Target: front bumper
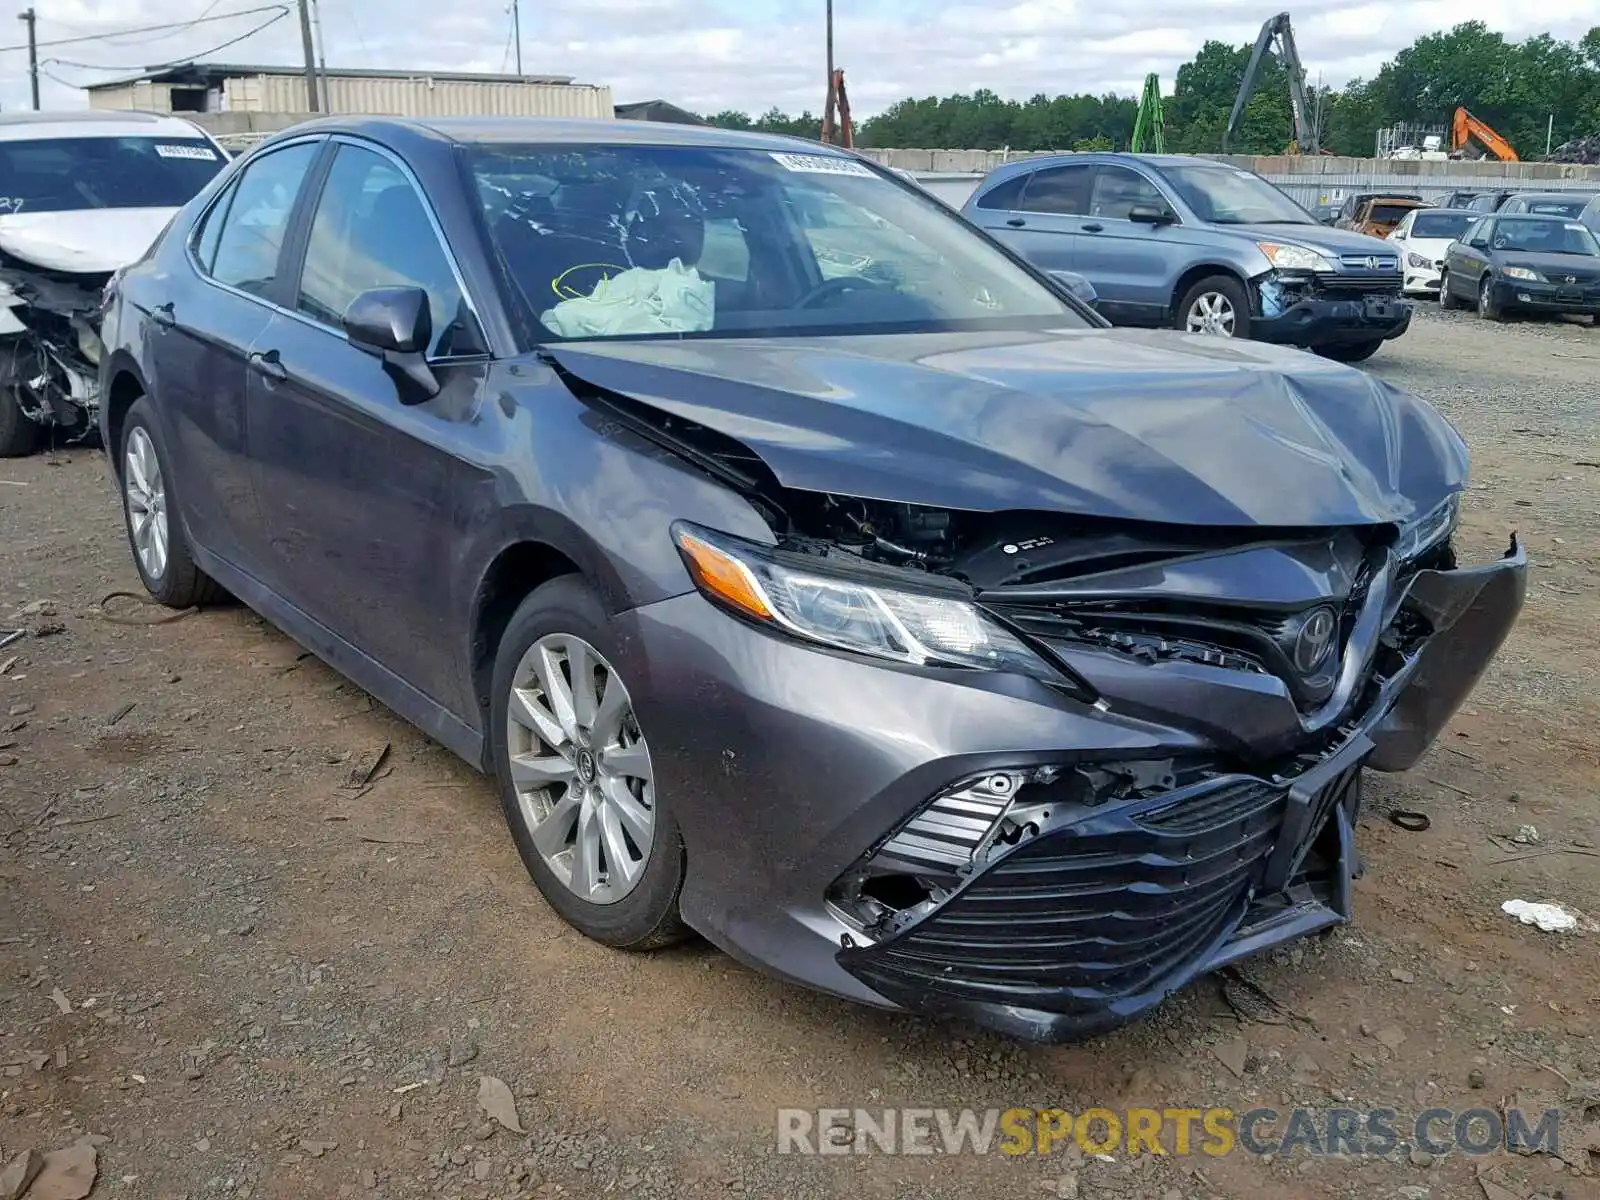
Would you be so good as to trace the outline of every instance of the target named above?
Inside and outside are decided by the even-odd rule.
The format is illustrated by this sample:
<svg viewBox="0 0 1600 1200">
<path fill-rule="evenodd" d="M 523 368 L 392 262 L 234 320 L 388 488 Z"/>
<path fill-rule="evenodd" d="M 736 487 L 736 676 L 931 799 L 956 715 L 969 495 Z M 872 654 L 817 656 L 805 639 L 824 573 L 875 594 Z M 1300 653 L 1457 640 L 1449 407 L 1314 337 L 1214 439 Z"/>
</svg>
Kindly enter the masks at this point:
<svg viewBox="0 0 1600 1200">
<path fill-rule="evenodd" d="M 1360 870 L 1353 839 L 1362 766 L 1401 771 L 1419 758 L 1475 684 L 1515 621 L 1526 587 L 1526 559 L 1515 543 L 1504 559 L 1480 568 L 1415 572 L 1385 612 L 1423 618 L 1432 632 L 1374 654 L 1358 698 L 1335 724 L 1308 735 L 1293 700 L 1275 677 L 1185 663 L 1128 664 L 1142 679 L 1100 673 L 1101 709 L 1017 676 L 892 669 L 809 648 L 742 625 L 690 594 L 620 615 L 619 631 L 635 705 L 650 736 L 659 796 L 670 797 L 689 861 L 681 908 L 688 923 L 737 958 L 775 976 L 870 1005 L 962 1017 L 1036 1041 L 1078 1038 L 1126 1021 L 1219 965 L 1350 918 L 1350 881 Z M 961 781 L 992 772 L 1172 758 L 1216 763 L 1203 777 L 1088 807 L 1033 810 L 1034 833 L 1008 845 L 997 842 L 932 903 L 888 929 L 866 929 L 837 906 L 838 885 Z M 1260 752 L 1253 766 L 1242 764 L 1240 744 Z"/>
<path fill-rule="evenodd" d="M 1437 296 L 1441 286 L 1442 268 L 1439 263 L 1426 267 L 1413 267 L 1409 265 L 1405 268 L 1402 290 L 1406 296 L 1427 295 Z"/>
<path fill-rule="evenodd" d="M 1412 317 L 1412 304 L 1395 296 L 1369 295 L 1345 299 L 1319 298 L 1300 300 L 1276 313 L 1252 318 L 1251 337 L 1261 341 L 1309 347 L 1395 339 L 1407 331 Z"/>
<path fill-rule="evenodd" d="M 1502 310 L 1511 309 L 1582 315 L 1600 314 L 1600 285 L 1575 285 L 1571 286 L 1516 280 L 1501 279 L 1490 285 Z"/>
</svg>

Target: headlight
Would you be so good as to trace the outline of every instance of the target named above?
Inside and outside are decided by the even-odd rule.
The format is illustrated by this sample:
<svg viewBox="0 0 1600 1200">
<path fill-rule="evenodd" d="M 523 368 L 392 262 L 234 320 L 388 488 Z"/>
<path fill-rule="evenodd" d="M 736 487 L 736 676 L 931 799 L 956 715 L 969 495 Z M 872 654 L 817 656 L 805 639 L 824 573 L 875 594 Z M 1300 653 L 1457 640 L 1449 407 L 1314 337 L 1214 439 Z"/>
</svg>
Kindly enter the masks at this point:
<svg viewBox="0 0 1600 1200">
<path fill-rule="evenodd" d="M 1407 253 L 1407 264 L 1413 268 L 1424 269 L 1432 266 L 1432 260 L 1422 255 L 1414 253 Z"/>
<path fill-rule="evenodd" d="M 1414 559 L 1446 538 L 1453 532 L 1458 520 L 1460 494 L 1456 493 L 1427 514 L 1401 527 L 1395 548 L 1396 556 L 1403 561 Z"/>
<path fill-rule="evenodd" d="M 1335 270 L 1334 264 L 1320 253 L 1304 246 L 1263 242 L 1257 242 L 1258 247 L 1274 268 L 1285 270 L 1331 272 Z"/>
<path fill-rule="evenodd" d="M 1514 266 L 1503 267 L 1503 274 L 1509 278 L 1535 282 L 1543 282 L 1543 276 L 1538 272 L 1529 268 Z"/>
<path fill-rule="evenodd" d="M 696 585 L 708 598 L 743 617 L 803 640 L 911 665 L 933 665 L 1016 672 L 1058 684 L 1075 683 L 974 604 L 952 595 L 926 594 L 780 562 L 770 549 L 682 523 L 673 528 L 674 539 Z"/>
</svg>

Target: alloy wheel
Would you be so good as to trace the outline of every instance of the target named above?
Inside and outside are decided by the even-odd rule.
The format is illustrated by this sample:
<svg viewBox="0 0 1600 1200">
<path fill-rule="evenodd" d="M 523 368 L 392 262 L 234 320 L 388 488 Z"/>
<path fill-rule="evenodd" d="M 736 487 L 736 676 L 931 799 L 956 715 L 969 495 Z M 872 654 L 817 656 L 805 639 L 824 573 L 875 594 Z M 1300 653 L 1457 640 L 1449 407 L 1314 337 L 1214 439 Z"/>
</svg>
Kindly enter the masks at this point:
<svg viewBox="0 0 1600 1200">
<path fill-rule="evenodd" d="M 167 500 L 160 463 L 153 443 L 145 429 L 136 426 L 130 431 L 125 448 L 124 485 L 130 532 L 140 564 L 149 580 L 160 580 L 167 569 L 169 538 Z"/>
<path fill-rule="evenodd" d="M 514 672 L 507 714 L 507 745 L 510 771 L 519 811 L 537 850 L 551 872 L 577 896 L 593 904 L 614 904 L 632 892 L 643 876 L 655 838 L 654 782 L 650 752 L 637 723 L 630 695 L 614 667 L 588 642 L 570 634 L 547 634 L 528 648 Z"/>
<path fill-rule="evenodd" d="M 1190 333 L 1204 333 L 1230 337 L 1234 336 L 1236 323 L 1236 313 L 1232 302 L 1229 297 L 1219 292 L 1206 292 L 1196 297 L 1190 307 L 1186 317 L 1186 331 Z"/>
</svg>

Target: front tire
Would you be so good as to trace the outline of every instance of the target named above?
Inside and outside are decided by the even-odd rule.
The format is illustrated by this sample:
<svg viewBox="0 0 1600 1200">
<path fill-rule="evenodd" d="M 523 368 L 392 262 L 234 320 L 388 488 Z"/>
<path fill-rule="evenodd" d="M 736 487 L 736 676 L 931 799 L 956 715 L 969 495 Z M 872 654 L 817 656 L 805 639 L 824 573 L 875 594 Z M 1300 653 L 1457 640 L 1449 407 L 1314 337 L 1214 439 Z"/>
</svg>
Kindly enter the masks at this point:
<svg viewBox="0 0 1600 1200">
<path fill-rule="evenodd" d="M 171 462 L 148 401 L 141 397 L 129 409 L 124 422 L 118 460 L 125 524 L 136 568 L 148 593 L 165 606 L 181 609 L 217 603 L 227 594 L 195 564 L 173 495 Z"/>
<path fill-rule="evenodd" d="M 1229 337 L 1248 338 L 1250 334 L 1251 314 L 1249 299 L 1242 284 L 1231 276 L 1215 275 L 1201 279 L 1185 292 L 1176 309 L 1175 327 L 1190 333 L 1204 333 Z"/>
<path fill-rule="evenodd" d="M 1320 346 L 1315 349 L 1318 354 L 1333 360 L 1345 363 L 1355 363 L 1367 360 L 1383 345 L 1383 338 L 1357 343 L 1335 344 Z"/>
<path fill-rule="evenodd" d="M 1441 278 L 1441 285 L 1439 297 L 1439 304 L 1441 309 L 1447 311 L 1455 310 L 1461 307 L 1461 303 L 1451 291 L 1448 285 L 1448 277 Z"/>
<path fill-rule="evenodd" d="M 1504 310 L 1494 295 L 1492 279 L 1486 276 L 1480 283 L 1478 298 L 1478 313 L 1481 319 L 1493 322 L 1498 322 L 1504 319 Z"/>
<path fill-rule="evenodd" d="M 41 439 L 43 427 L 25 415 L 13 388 L 0 388 L 0 458 L 26 457 L 36 449 Z"/>
<path fill-rule="evenodd" d="M 549 904 L 565 921 L 591 939 L 620 949 L 645 950 L 672 944 L 687 935 L 678 908 L 687 858 L 668 803 L 656 792 L 649 746 L 618 664 L 622 657 L 602 603 L 582 578 L 568 574 L 542 585 L 525 599 L 511 619 L 496 653 L 488 734 L 503 810 L 524 865 Z"/>
</svg>

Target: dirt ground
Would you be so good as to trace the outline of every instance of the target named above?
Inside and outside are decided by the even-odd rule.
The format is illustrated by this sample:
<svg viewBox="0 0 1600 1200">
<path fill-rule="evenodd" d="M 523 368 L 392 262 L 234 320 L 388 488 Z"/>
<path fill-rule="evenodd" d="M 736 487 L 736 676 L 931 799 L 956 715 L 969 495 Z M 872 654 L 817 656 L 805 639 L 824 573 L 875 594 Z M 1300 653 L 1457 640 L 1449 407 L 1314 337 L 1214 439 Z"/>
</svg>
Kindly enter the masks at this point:
<svg viewBox="0 0 1600 1200">
<path fill-rule="evenodd" d="M 0 1138 L 5 1158 L 97 1135 L 99 1197 L 723 1197 L 937 1197 L 1366 1198 L 1513 1200 L 1600 1197 L 1600 938 L 1593 927 L 1545 934 L 1500 912 L 1505 899 L 1553 900 L 1590 919 L 1600 915 L 1596 633 L 1600 599 L 1600 330 L 1571 323 L 1494 326 L 1430 311 L 1370 364 L 1380 376 L 1429 396 L 1458 424 L 1476 455 L 1460 543 L 1469 559 L 1498 557 L 1516 529 L 1536 559 L 1525 616 L 1496 666 L 1428 758 L 1405 777 L 1374 777 L 1359 837 L 1367 860 L 1354 925 L 1244 966 L 1274 1008 L 1236 979 L 1204 980 L 1134 1027 L 1080 1046 L 1047 1048 L 847 1005 L 759 977 L 701 943 L 645 959 L 587 944 L 548 911 L 518 862 L 490 785 L 241 607 L 145 627 L 104 620 L 101 597 L 138 586 L 101 455 L 81 448 L 0 464 L 0 626 L 31 630 L 0 653 Z M 1396 1110 L 1563 1107 L 1561 1154 L 1143 1155 L 778 1156 L 778 1108 L 933 1108 L 1332 1107 Z M 487 1123 L 478 1100 L 483 1075 L 509 1086 L 523 1134 Z M 1394 808 L 1426 811 L 1432 827 L 1409 833 L 1387 819 Z M 123 599 L 107 608 L 136 622 L 156 614 Z M 368 788 L 348 786 L 388 746 Z"/>
</svg>

